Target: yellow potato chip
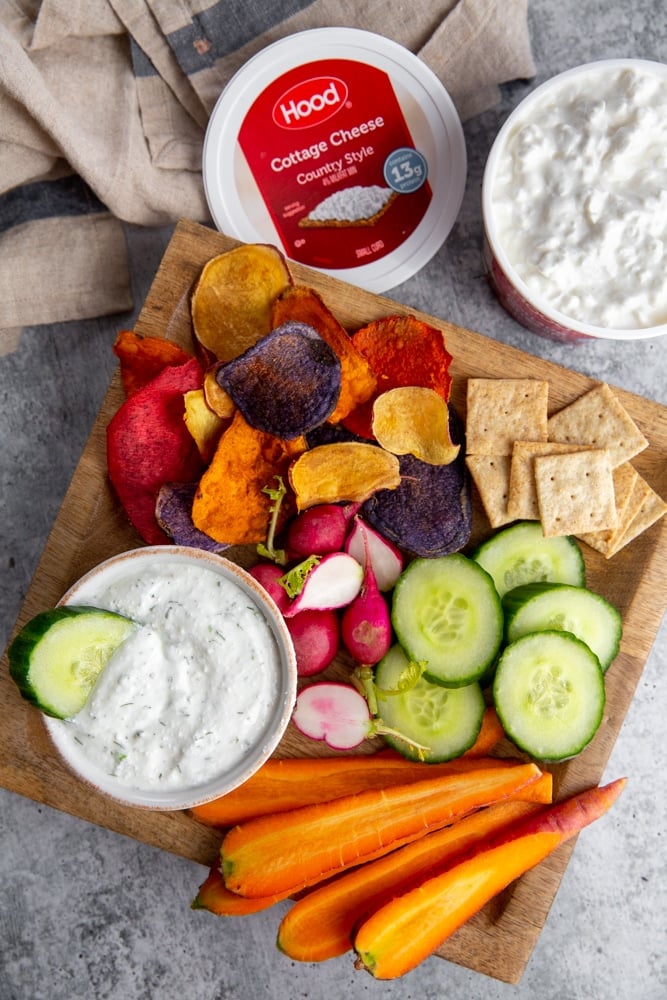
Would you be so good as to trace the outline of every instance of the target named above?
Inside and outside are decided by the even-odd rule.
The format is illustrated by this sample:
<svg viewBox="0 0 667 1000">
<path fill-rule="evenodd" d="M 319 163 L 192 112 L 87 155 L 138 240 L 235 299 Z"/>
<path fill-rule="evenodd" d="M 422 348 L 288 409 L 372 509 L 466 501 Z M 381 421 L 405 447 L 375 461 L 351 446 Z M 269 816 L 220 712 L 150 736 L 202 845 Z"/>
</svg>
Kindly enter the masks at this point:
<svg viewBox="0 0 667 1000">
<path fill-rule="evenodd" d="M 226 424 L 225 420 L 212 411 L 208 405 L 203 388 L 188 391 L 184 395 L 184 417 L 186 425 L 195 442 L 204 461 L 209 461 L 214 451 L 222 431 Z"/>
<path fill-rule="evenodd" d="M 452 442 L 449 429 L 449 413 L 447 404 L 441 396 L 432 389 L 416 386 L 407 386 L 392 389 L 380 394 L 375 400 L 373 408 L 372 431 L 379 444 L 388 451 L 396 455 L 410 454 L 420 460 L 432 465 L 447 465 L 456 458 L 461 446 Z"/>
<path fill-rule="evenodd" d="M 377 445 L 358 442 L 342 442 L 320 445 L 301 454 L 291 466 L 289 472 L 289 481 L 295 495 L 298 511 L 318 504 L 333 503 L 342 501 L 363 502 L 380 489 L 394 489 L 400 484 L 400 469 L 397 457 Z"/>
</svg>

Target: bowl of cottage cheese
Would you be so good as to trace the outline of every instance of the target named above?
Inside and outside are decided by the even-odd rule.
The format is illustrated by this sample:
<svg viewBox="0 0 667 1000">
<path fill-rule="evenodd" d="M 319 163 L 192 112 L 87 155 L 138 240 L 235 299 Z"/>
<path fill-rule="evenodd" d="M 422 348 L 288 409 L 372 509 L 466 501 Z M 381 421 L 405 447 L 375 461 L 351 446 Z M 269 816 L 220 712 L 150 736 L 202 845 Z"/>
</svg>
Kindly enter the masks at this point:
<svg viewBox="0 0 667 1000">
<path fill-rule="evenodd" d="M 106 795 L 133 806 L 169 810 L 189 808 L 223 795 L 249 778 L 275 750 L 290 720 L 296 696 L 297 675 L 294 648 L 283 619 L 272 599 L 245 570 L 223 557 L 183 546 L 161 545 L 132 550 L 110 558 L 85 575 L 67 591 L 59 604 L 101 608 L 130 617 L 136 626 L 104 666 L 82 710 L 68 719 L 44 718 L 52 742 L 72 771 Z"/>
<path fill-rule="evenodd" d="M 509 116 L 494 141 L 485 169 L 482 190 L 486 270 L 493 288 L 506 310 L 528 329 L 557 341 L 573 343 L 590 338 L 621 340 L 656 337 L 667 331 L 667 65 L 640 59 L 614 59 L 585 64 L 564 72 L 536 88 Z"/>
</svg>

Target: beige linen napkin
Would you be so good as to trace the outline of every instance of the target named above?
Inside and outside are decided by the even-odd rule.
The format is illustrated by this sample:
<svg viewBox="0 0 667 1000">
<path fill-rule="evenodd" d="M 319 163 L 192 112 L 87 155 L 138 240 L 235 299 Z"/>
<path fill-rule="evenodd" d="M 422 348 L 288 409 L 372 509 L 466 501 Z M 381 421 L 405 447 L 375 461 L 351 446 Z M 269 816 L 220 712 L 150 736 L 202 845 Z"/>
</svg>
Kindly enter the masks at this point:
<svg viewBox="0 0 667 1000">
<path fill-rule="evenodd" d="M 200 172 L 203 137 L 210 112 L 229 78 L 250 56 L 278 38 L 313 27 L 343 25 L 378 31 L 417 53 L 443 81 L 464 120 L 498 103 L 500 83 L 534 75 L 527 23 L 527 0 L 412 0 L 408 7 L 403 0 L 237 0 L 30 0 L 4 0 L 0 7 L 0 353 L 14 342 L 17 327 L 122 312 L 132 306 L 123 223 L 151 226 L 168 224 L 182 217 L 210 223 Z"/>
</svg>

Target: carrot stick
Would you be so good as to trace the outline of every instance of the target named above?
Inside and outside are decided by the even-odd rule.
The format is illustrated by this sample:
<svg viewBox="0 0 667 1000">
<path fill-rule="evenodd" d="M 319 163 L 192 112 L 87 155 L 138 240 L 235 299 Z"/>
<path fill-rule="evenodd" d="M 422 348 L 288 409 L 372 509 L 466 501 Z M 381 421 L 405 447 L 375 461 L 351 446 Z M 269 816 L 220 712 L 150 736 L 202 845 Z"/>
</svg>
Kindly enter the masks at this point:
<svg viewBox="0 0 667 1000">
<path fill-rule="evenodd" d="M 455 773 L 484 766 L 497 766 L 502 762 L 487 755 L 498 741 L 493 719 L 489 718 L 483 725 L 478 741 L 463 757 L 439 764 L 427 764 L 405 759 L 393 751 L 382 751 L 374 754 L 311 758 L 270 759 L 242 785 L 223 796 L 191 809 L 190 814 L 201 823 L 220 828 L 232 826 L 251 818 L 269 813 L 273 814 L 374 788 L 378 789 L 395 784 L 421 780 L 426 777 Z"/>
<path fill-rule="evenodd" d="M 501 724 L 498 716 L 495 710 L 492 706 L 488 706 L 484 712 L 480 731 L 475 742 L 471 748 L 464 753 L 464 758 L 484 756 L 490 753 L 505 736 L 504 730 Z"/>
<path fill-rule="evenodd" d="M 256 897 L 285 893 L 290 894 L 333 875 L 347 867 L 371 860 L 481 807 L 507 798 L 521 787 L 537 780 L 541 773 L 535 763 L 479 769 L 377 790 L 371 790 L 283 813 L 258 817 L 232 828 L 224 837 L 221 848 L 221 870 L 227 888 L 242 895 Z"/>
<path fill-rule="evenodd" d="M 242 916 L 252 914 L 268 908 L 285 897 L 279 895 L 252 899 L 241 896 L 228 890 L 225 885 L 219 867 L 213 866 L 210 870 L 209 874 L 200 887 L 196 896 L 191 905 L 191 909 L 205 909 L 219 916 Z"/>
<path fill-rule="evenodd" d="M 279 927 L 277 945 L 291 959 L 307 962 L 323 961 L 343 954 L 351 949 L 353 929 L 363 915 L 378 908 L 395 896 L 405 892 L 416 883 L 436 873 L 455 858 L 460 856 L 483 838 L 539 808 L 535 803 L 509 801 L 492 805 L 369 863 L 355 868 L 312 890 L 298 900 L 285 915 Z"/>
<path fill-rule="evenodd" d="M 358 928 L 354 937 L 354 948 L 358 955 L 356 967 L 366 969 L 377 979 L 393 979 L 405 974 L 427 957 L 496 894 L 609 809 L 623 789 L 626 779 L 620 779 L 603 787 L 591 789 L 517 822 L 499 833 L 490 844 L 480 845 L 464 860 L 379 907 Z"/>
</svg>

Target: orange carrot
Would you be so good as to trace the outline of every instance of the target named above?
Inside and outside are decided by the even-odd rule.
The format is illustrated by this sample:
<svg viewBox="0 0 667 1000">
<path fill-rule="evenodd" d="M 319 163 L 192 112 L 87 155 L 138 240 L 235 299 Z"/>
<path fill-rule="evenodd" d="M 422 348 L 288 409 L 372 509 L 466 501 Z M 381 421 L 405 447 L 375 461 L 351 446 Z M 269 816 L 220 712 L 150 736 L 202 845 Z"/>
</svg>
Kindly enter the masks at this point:
<svg viewBox="0 0 667 1000">
<path fill-rule="evenodd" d="M 540 808 L 536 803 L 510 801 L 492 805 L 369 863 L 355 868 L 307 893 L 292 906 L 280 924 L 277 942 L 279 948 L 292 959 L 307 962 L 323 961 L 343 954 L 351 949 L 353 928 L 362 916 L 378 908 L 393 897 L 407 891 L 418 881 L 429 877 L 493 832 Z"/>
<path fill-rule="evenodd" d="M 537 780 L 541 773 L 535 763 L 479 769 L 347 796 L 283 813 L 258 817 L 232 828 L 224 837 L 221 848 L 221 868 L 226 887 L 245 896 L 258 897 L 283 893 L 290 894 L 331 876 L 347 867 L 371 860 L 483 806 L 508 798 L 521 787 Z"/>
<path fill-rule="evenodd" d="M 592 788 L 513 824 L 494 837 L 490 843 L 482 843 L 467 856 L 444 872 L 424 881 L 376 909 L 358 928 L 354 936 L 354 948 L 357 953 L 357 967 L 366 969 L 377 979 L 393 979 L 405 974 L 427 957 L 495 895 L 608 810 L 622 791 L 626 779 L 620 779 L 603 787 Z"/>
<path fill-rule="evenodd" d="M 191 905 L 191 909 L 205 909 L 219 916 L 242 916 L 252 914 L 268 908 L 285 897 L 281 896 L 262 897 L 253 899 L 244 897 L 232 892 L 226 888 L 219 867 L 215 866 L 210 869 L 209 874 L 199 888 L 197 895 Z"/>
<path fill-rule="evenodd" d="M 363 791 L 478 768 L 516 762 L 488 757 L 488 751 L 497 741 L 489 742 L 493 724 L 490 719 L 483 743 L 478 740 L 479 752 L 473 753 L 475 746 L 462 757 L 440 764 L 426 764 L 405 759 L 393 751 L 381 751 L 375 754 L 311 758 L 270 759 L 242 785 L 223 796 L 192 808 L 190 814 L 201 823 L 220 828 L 228 827 L 261 815 L 273 814 Z"/>
<path fill-rule="evenodd" d="M 504 730 L 494 707 L 489 705 L 485 710 L 483 716 L 481 729 L 474 744 L 463 756 L 466 758 L 483 756 L 488 754 L 495 748 L 505 735 Z"/>
</svg>

